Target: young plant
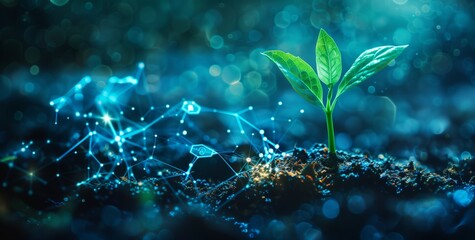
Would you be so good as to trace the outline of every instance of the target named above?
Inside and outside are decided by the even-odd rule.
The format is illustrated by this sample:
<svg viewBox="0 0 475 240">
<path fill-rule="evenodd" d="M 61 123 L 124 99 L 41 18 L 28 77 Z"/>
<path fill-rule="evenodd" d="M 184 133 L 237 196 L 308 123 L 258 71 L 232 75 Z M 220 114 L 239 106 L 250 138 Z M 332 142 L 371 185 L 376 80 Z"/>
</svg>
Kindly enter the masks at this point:
<svg viewBox="0 0 475 240">
<path fill-rule="evenodd" d="M 272 50 L 261 53 L 275 63 L 297 93 L 307 101 L 322 108 L 325 114 L 328 134 L 328 146 L 331 158 L 336 158 L 336 151 L 332 113 L 339 97 L 351 88 L 361 83 L 371 76 L 384 68 L 394 59 L 401 54 L 408 45 L 400 46 L 381 46 L 364 51 L 356 60 L 343 77 L 341 82 L 336 86 L 340 78 L 342 71 L 342 64 L 340 51 L 332 38 L 321 28 L 316 45 L 316 64 L 317 74 L 312 67 L 300 58 L 288 53 L 278 50 Z M 320 81 L 324 83 L 328 88 L 325 101 L 324 102 L 322 86 Z"/>
</svg>

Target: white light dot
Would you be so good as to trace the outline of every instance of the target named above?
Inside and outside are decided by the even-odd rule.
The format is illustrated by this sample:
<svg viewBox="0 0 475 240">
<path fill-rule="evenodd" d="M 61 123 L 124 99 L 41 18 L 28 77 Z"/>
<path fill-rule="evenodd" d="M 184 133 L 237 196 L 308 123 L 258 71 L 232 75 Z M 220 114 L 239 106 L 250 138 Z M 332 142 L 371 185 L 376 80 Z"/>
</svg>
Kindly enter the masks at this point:
<svg viewBox="0 0 475 240">
<path fill-rule="evenodd" d="M 110 115 L 106 113 L 102 118 L 105 124 L 106 123 L 110 123 L 112 119 L 111 119 Z"/>
</svg>

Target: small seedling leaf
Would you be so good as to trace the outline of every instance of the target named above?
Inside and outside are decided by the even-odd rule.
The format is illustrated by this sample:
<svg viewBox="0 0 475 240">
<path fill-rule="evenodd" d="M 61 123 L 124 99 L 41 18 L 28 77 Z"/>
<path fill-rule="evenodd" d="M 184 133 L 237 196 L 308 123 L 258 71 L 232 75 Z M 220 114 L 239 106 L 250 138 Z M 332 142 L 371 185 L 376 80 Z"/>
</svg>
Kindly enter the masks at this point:
<svg viewBox="0 0 475 240">
<path fill-rule="evenodd" d="M 338 88 L 337 95 L 340 95 L 352 87 L 362 82 L 374 74 L 385 68 L 390 62 L 402 53 L 402 52 L 408 45 L 402 46 L 382 46 L 370 49 L 365 51 L 358 57 L 350 68 L 345 74 Z"/>
<path fill-rule="evenodd" d="M 321 29 L 317 40 L 316 49 L 316 63 L 317 71 L 319 79 L 327 85 L 332 85 L 337 83 L 341 76 L 342 68 L 341 54 L 334 40 L 327 34 L 325 30 Z"/>
<path fill-rule="evenodd" d="M 305 61 L 300 58 L 288 53 L 278 50 L 272 50 L 261 53 L 267 57 L 276 64 L 296 92 L 302 97 L 313 104 L 323 107 L 323 101 L 322 103 L 323 94 L 322 87 L 317 75 L 313 69 Z"/>
</svg>

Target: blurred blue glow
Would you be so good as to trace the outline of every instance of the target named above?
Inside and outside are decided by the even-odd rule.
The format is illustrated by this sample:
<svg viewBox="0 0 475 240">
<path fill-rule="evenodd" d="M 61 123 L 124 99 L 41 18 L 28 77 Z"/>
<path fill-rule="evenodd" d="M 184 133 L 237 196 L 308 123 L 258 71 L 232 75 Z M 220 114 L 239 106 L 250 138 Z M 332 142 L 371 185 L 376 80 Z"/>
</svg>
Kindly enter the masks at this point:
<svg viewBox="0 0 475 240">
<path fill-rule="evenodd" d="M 352 140 L 350 136 L 348 134 L 344 133 L 338 133 L 336 136 L 336 143 L 339 148 L 346 150 L 351 148 L 352 146 Z"/>
<path fill-rule="evenodd" d="M 348 207 L 349 211 L 355 214 L 359 214 L 363 213 L 366 209 L 367 208 L 365 199 L 360 195 L 351 195 L 348 199 Z"/>
<path fill-rule="evenodd" d="M 224 43 L 224 41 L 222 37 L 218 35 L 215 35 L 210 38 L 210 46 L 215 49 L 219 49 L 223 47 Z"/>
<path fill-rule="evenodd" d="M 460 190 L 456 190 L 453 194 L 453 198 L 456 203 L 460 206 L 465 207 L 469 206 L 472 201 L 474 197 L 474 193 L 470 191 L 469 193 L 468 191 L 463 189 L 458 189 Z"/>
<path fill-rule="evenodd" d="M 333 219 L 337 218 L 340 212 L 340 206 L 338 202 L 334 199 L 332 198 L 326 201 L 325 202 L 322 207 L 322 212 L 325 217 L 329 219 Z"/>
<path fill-rule="evenodd" d="M 375 226 L 371 225 L 367 225 L 363 227 L 360 233 L 360 239 L 363 240 L 378 240 L 383 238 L 383 235 Z"/>
</svg>

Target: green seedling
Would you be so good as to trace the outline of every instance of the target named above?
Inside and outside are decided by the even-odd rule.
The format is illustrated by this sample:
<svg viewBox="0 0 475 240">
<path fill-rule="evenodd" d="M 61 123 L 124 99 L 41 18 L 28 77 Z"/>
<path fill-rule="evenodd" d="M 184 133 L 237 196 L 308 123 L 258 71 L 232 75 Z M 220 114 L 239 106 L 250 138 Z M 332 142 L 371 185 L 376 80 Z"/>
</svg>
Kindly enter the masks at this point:
<svg viewBox="0 0 475 240">
<path fill-rule="evenodd" d="M 278 50 L 272 50 L 261 53 L 275 63 L 297 93 L 307 101 L 322 108 L 325 114 L 328 134 L 328 145 L 330 158 L 336 158 L 336 151 L 332 113 L 336 103 L 340 96 L 351 88 L 363 82 L 371 76 L 384 68 L 401 53 L 409 45 L 397 46 L 381 46 L 364 51 L 355 61 L 348 71 L 344 75 L 340 83 L 336 86 L 340 79 L 342 71 L 342 64 L 340 51 L 335 42 L 322 28 L 321 28 L 316 45 L 316 73 L 310 65 L 300 58 L 288 53 Z M 326 94 L 326 100 L 324 101 L 321 81 L 329 88 Z"/>
</svg>

